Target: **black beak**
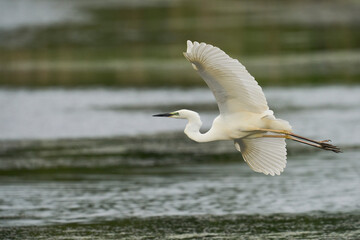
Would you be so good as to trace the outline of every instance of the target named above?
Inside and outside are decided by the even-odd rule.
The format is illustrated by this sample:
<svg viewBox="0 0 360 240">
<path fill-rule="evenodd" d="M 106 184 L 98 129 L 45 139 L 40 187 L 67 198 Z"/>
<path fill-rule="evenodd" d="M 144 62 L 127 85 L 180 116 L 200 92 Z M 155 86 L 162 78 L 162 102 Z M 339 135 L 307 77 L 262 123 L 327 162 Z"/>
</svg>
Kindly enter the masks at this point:
<svg viewBox="0 0 360 240">
<path fill-rule="evenodd" d="M 151 115 L 154 117 L 169 117 L 173 115 L 172 113 L 163 113 L 159 114 Z"/>
</svg>

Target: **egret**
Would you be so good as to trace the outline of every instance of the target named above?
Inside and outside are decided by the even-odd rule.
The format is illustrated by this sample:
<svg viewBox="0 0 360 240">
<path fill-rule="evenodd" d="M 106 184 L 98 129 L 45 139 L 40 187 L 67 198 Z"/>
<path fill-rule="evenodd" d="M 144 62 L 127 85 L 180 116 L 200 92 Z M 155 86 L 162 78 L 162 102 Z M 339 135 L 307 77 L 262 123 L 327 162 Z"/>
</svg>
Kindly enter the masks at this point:
<svg viewBox="0 0 360 240">
<path fill-rule="evenodd" d="M 168 117 L 188 120 L 184 133 L 191 139 L 197 142 L 207 142 L 219 140 L 233 140 L 237 150 L 240 151 L 245 161 L 253 171 L 273 175 L 280 175 L 286 166 L 286 155 L 287 155 L 285 138 L 322 149 L 332 151 L 337 153 L 342 151 L 337 147 L 329 144 L 330 140 L 318 141 L 297 135 L 292 132 L 292 128 L 288 121 L 276 118 L 273 111 L 269 109 L 264 93 L 258 83 L 254 78 L 238 60 L 232 58 L 219 48 L 209 44 L 187 41 L 187 51 L 183 53 L 186 59 L 190 62 L 192 66 L 203 79 L 211 90 L 217 102 L 220 114 L 214 120 L 211 129 L 204 134 L 199 131 L 202 124 L 199 114 L 193 111 L 184 109 L 172 112 L 152 115 L 156 117 Z"/>
</svg>

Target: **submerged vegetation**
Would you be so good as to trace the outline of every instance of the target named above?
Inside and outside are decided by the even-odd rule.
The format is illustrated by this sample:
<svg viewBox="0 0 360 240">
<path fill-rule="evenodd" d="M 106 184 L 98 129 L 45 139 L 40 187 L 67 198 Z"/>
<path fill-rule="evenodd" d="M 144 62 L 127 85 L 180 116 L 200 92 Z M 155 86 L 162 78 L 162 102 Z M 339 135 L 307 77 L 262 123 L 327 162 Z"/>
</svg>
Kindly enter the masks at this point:
<svg viewBox="0 0 360 240">
<path fill-rule="evenodd" d="M 39 26 L 24 26 L 12 29 L 0 29 L 0 84 L 4 86 L 133 86 L 203 86 L 203 82 L 191 69 L 182 55 L 187 39 L 202 41 L 218 46 L 242 62 L 262 85 L 284 85 L 334 83 L 339 84 L 359 83 L 360 69 L 360 33 L 359 29 L 360 19 L 358 12 L 360 5 L 357 1 L 335 1 L 329 2 L 305 1 L 272 1 L 270 5 L 267 1 L 229 1 L 225 3 L 218 1 L 185 1 L 155 1 L 148 4 L 117 3 L 85 4 L 77 6 L 79 13 L 86 15 L 86 19 L 78 22 L 68 22 Z"/>
<path fill-rule="evenodd" d="M 62 225 L 34 227 L 32 226 L 3 228 L 1 235 L 6 238 L 17 239 L 48 239 L 50 235 L 52 239 L 82 239 L 86 238 L 97 239 L 212 239 L 357 239 L 359 232 L 359 213 L 349 213 L 333 214 L 318 212 L 314 212 L 310 214 L 274 214 L 265 216 L 259 215 L 236 215 L 214 216 L 202 215 L 204 216 L 182 216 L 139 218 L 122 219 L 115 221 L 109 221 L 101 223 L 79 224 L 66 224 Z"/>
</svg>

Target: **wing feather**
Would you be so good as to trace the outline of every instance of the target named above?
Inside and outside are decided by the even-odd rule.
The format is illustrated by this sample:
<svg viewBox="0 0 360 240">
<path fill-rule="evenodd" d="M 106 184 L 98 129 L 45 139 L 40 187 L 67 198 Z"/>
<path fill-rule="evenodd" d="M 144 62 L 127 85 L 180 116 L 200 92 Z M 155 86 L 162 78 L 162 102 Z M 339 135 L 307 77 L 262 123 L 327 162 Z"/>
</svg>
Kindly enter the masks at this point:
<svg viewBox="0 0 360 240">
<path fill-rule="evenodd" d="M 261 172 L 267 175 L 269 174 L 273 176 L 281 174 L 286 166 L 286 157 L 287 153 L 286 148 L 286 143 L 284 138 L 245 138 L 241 139 L 235 139 L 235 146 L 237 150 L 241 151 L 243 157 L 246 163 L 256 172 Z"/>
<path fill-rule="evenodd" d="M 222 50 L 209 44 L 187 41 L 187 50 L 184 55 L 193 65 L 200 75 L 205 81 L 213 93 L 218 103 L 219 109 L 221 114 L 226 114 L 237 113 L 243 111 L 258 113 L 262 113 L 269 109 L 267 103 L 265 96 L 261 88 L 258 84 L 254 77 L 250 75 L 244 66 L 237 60 L 230 57 Z"/>
</svg>

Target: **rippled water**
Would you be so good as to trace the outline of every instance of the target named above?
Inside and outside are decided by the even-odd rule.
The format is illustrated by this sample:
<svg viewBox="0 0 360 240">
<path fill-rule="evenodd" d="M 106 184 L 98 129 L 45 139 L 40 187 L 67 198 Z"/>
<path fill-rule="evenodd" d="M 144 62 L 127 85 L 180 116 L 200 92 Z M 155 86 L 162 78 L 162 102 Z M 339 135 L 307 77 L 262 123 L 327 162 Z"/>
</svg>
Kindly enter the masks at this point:
<svg viewBox="0 0 360 240">
<path fill-rule="evenodd" d="M 137 167 L 137 168 L 114 164 L 106 167 L 92 167 L 68 169 L 51 169 L 48 174 L 44 168 L 39 172 L 35 170 L 23 171 L 13 171 L 11 176 L 2 177 L 1 196 L 2 200 L 1 215 L 7 220 L 1 224 L 7 226 L 22 225 L 87 222 L 111 220 L 128 217 L 138 217 L 209 214 L 213 215 L 238 214 L 302 213 L 312 211 L 339 212 L 346 212 L 357 211 L 360 206 L 360 195 L 358 189 L 360 178 L 357 170 L 359 166 L 356 151 L 350 151 L 341 155 L 341 161 L 335 157 L 328 154 L 312 153 L 300 157 L 290 156 L 286 172 L 280 177 L 272 178 L 251 172 L 247 165 L 240 163 L 242 157 L 238 157 L 239 163 L 221 164 L 216 162 L 206 163 L 205 155 L 202 163 L 169 164 L 157 166 Z"/>
<path fill-rule="evenodd" d="M 185 90 L 176 89 L 140 90 L 125 89 L 69 90 L 59 89 L 37 90 L 21 90 L 1 89 L 0 94 L 0 137 L 0 226 L 10 237 L 12 232 L 31 231 L 26 226 L 44 226 L 63 224 L 89 224 L 85 229 L 102 228 L 103 234 L 107 233 L 101 226 L 119 226 L 114 231 L 132 234 L 147 235 L 124 227 L 127 221 L 138 221 L 142 224 L 157 224 L 168 219 L 179 224 L 191 216 L 208 216 L 195 221 L 202 229 L 213 218 L 220 222 L 226 221 L 221 216 L 232 216 L 240 221 L 246 215 L 255 222 L 262 222 L 258 218 L 275 219 L 272 226 L 262 225 L 269 230 L 279 227 L 289 214 L 294 214 L 294 227 L 300 229 L 306 216 L 315 221 L 342 221 L 343 216 L 353 220 L 336 229 L 337 237 L 354 237 L 360 228 L 351 225 L 359 219 L 360 195 L 359 187 L 360 151 L 359 123 L 360 119 L 360 87 L 333 86 L 329 87 L 265 88 L 270 107 L 281 117 L 290 121 L 298 133 L 318 139 L 330 139 L 345 151 L 339 155 L 288 142 L 288 164 L 282 176 L 272 177 L 253 172 L 243 161 L 230 142 L 195 143 L 187 139 L 180 131 L 186 122 L 180 120 L 151 118 L 152 113 L 175 110 L 184 107 L 200 111 L 205 123 L 204 129 L 209 126 L 217 111 L 213 98 L 207 89 Z M 169 226 L 164 231 L 174 237 L 185 237 L 172 232 L 173 228 Z M 38 236 L 54 231 L 50 226 L 43 234 L 38 227 Z M 78 225 L 72 225 L 73 231 L 80 231 Z M 159 216 L 159 220 L 145 218 Z M 261 238 L 261 231 L 253 234 Z M 220 237 L 215 233 L 206 237 Z M 106 225 L 90 225 L 98 222 Z M 305 236 L 317 236 L 314 232 Z M 304 231 L 312 231 L 309 226 Z M 317 218 L 310 217 L 314 212 Z M 315 231 L 323 232 L 321 227 Z"/>
</svg>

